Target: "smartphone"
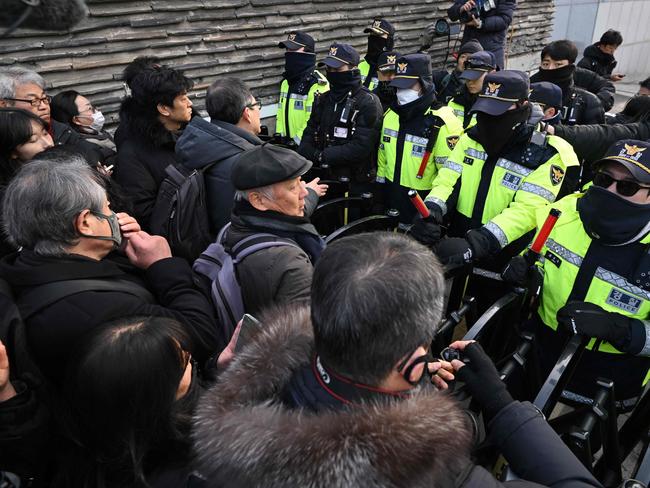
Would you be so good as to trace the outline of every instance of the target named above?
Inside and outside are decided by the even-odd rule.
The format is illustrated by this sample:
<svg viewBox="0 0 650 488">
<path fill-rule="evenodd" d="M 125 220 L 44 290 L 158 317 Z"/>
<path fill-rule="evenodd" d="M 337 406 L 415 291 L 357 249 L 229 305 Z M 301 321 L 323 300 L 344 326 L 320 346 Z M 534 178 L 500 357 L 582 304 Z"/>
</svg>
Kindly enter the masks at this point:
<svg viewBox="0 0 650 488">
<path fill-rule="evenodd" d="M 262 327 L 262 323 L 250 314 L 244 314 L 242 319 L 242 323 L 237 341 L 235 348 L 237 350 L 241 350 L 250 340 Z"/>
</svg>

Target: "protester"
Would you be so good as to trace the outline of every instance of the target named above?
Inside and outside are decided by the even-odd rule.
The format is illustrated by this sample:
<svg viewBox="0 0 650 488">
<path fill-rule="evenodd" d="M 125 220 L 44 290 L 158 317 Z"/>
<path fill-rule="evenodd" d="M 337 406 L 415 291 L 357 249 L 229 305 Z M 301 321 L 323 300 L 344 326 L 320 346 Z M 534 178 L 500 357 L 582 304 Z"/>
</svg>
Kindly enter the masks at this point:
<svg viewBox="0 0 650 488">
<path fill-rule="evenodd" d="M 77 131 L 83 139 L 100 147 L 102 152 L 102 160 L 106 166 L 114 163 L 115 157 L 115 145 L 112 137 L 109 132 L 104 129 L 105 118 L 101 111 L 94 107 L 88 99 L 75 90 L 65 90 L 53 97 L 51 103 L 51 116 L 52 118 L 68 125 Z"/>
<path fill-rule="evenodd" d="M 131 82 L 132 95 L 123 100 L 120 111 L 120 118 L 125 118 L 126 124 L 122 130 L 117 162 L 114 171 L 114 177 L 132 199 L 135 217 L 144 229 L 148 229 L 149 219 L 156 200 L 159 187 L 166 176 L 165 169 L 169 164 L 177 164 L 175 153 L 175 145 L 180 132 L 192 117 L 192 104 L 187 92 L 193 85 L 192 81 L 181 72 L 171 68 L 155 66 L 151 66 L 143 69 Z"/>
<path fill-rule="evenodd" d="M 156 315 L 175 318 L 183 324 L 192 340 L 192 353 L 202 362 L 226 345 L 217 342 L 214 312 L 206 297 L 195 287 L 190 267 L 184 259 L 172 258 L 166 239 L 142 232 L 137 222 L 126 213 L 115 214 L 110 209 L 105 190 L 98 182 L 94 172 L 78 156 L 53 162 L 36 160 L 22 167 L 6 189 L 3 202 L 3 221 L 6 234 L 13 245 L 22 247 L 22 251 L 4 258 L 0 264 L 0 274 L 11 286 L 26 324 L 28 344 L 36 362 L 51 380 L 60 383 L 68 360 L 84 333 L 109 320 L 135 314 Z M 128 261 L 112 252 L 123 245 Z"/>
<path fill-rule="evenodd" d="M 614 59 L 614 53 L 623 42 L 622 34 L 614 29 L 610 29 L 601 35 L 600 41 L 585 48 L 583 58 L 578 64 L 578 66 L 593 71 L 599 75 L 612 81 L 617 82 L 623 79 L 625 75 L 618 73 L 612 73 L 618 62 Z"/>
<path fill-rule="evenodd" d="M 627 101 L 623 109 L 619 112 L 612 115 L 606 114 L 606 123 L 611 124 L 628 124 L 638 122 L 647 119 L 650 114 L 650 97 L 643 95 L 636 95 Z"/>
<path fill-rule="evenodd" d="M 310 307 L 306 305 L 281 308 L 263 318 L 264 332 L 254 335 L 220 377 L 219 383 L 202 397 L 196 412 L 193 434 L 199 469 L 211 486 L 224 485 L 256 487 L 306 486 L 317 487 L 373 485 L 379 487 L 407 486 L 412 487 L 455 486 L 488 488 L 511 485 L 498 483 L 488 472 L 470 461 L 471 436 L 468 418 L 451 396 L 437 392 L 430 382 L 444 389 L 453 378 L 448 363 L 435 361 L 426 354 L 441 318 L 445 288 L 442 269 L 429 250 L 406 237 L 391 233 L 372 233 L 343 238 L 327 249 L 315 267 Z M 454 367 L 481 406 L 487 421 L 488 441 L 506 457 L 515 472 L 524 473 L 527 481 L 515 482 L 513 486 L 577 487 L 601 486 L 578 461 L 532 405 L 513 401 L 494 366 L 477 344 L 455 343 L 452 347 L 463 349 L 471 360 L 467 366 L 455 360 Z"/>
</svg>

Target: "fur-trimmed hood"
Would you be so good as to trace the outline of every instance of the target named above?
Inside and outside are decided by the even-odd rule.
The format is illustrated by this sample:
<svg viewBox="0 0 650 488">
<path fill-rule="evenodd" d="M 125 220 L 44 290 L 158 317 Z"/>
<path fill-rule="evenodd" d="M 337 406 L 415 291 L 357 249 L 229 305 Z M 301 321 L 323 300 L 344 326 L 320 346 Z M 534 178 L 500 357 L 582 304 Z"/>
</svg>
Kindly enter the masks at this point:
<svg viewBox="0 0 650 488">
<path fill-rule="evenodd" d="M 150 114 L 132 97 L 128 97 L 123 100 L 120 109 L 120 122 L 124 124 L 124 132 L 123 137 L 128 138 L 132 137 L 158 148 L 169 146 L 173 149 L 175 144 L 175 138 L 174 134 L 166 129 L 156 116 Z"/>
<path fill-rule="evenodd" d="M 465 415 L 451 397 L 433 390 L 417 393 L 408 399 L 380 405 L 360 405 L 347 409 L 316 414 L 302 410 L 287 409 L 280 401 L 279 396 L 295 370 L 308 361 L 313 352 L 313 338 L 308 307 L 294 305 L 277 310 L 263 318 L 264 327 L 236 357 L 214 386 L 204 394 L 196 411 L 193 436 L 199 471 L 210 480 L 210 486 L 243 487 L 360 487 L 433 487 L 454 486 L 457 475 L 467 468 L 470 438 Z"/>
</svg>

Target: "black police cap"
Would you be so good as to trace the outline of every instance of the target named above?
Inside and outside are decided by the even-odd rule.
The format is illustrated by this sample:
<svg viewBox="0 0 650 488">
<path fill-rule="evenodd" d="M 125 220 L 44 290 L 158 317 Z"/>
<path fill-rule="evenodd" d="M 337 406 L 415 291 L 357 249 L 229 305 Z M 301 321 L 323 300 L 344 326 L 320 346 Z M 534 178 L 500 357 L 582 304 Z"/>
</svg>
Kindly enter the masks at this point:
<svg viewBox="0 0 650 488">
<path fill-rule="evenodd" d="M 628 139 L 616 142 L 609 148 L 605 156 L 593 164 L 601 165 L 608 161 L 615 161 L 626 167 L 632 174 L 636 180 L 642 183 L 650 183 L 650 142 Z"/>
<path fill-rule="evenodd" d="M 312 166 L 312 162 L 304 158 L 294 151 L 284 148 L 265 143 L 242 153 L 232 167 L 231 180 L 237 190 L 246 190 L 262 187 L 289 180 L 305 174 Z"/>
<path fill-rule="evenodd" d="M 323 65 L 334 68 L 339 68 L 345 64 L 353 66 L 358 66 L 360 59 L 358 52 L 349 44 L 339 43 L 336 42 L 331 45 L 327 55 L 322 61 L 318 63 L 318 67 Z"/>
<path fill-rule="evenodd" d="M 529 97 L 530 101 L 536 102 L 543 105 L 545 107 L 553 107 L 557 109 L 561 108 L 563 106 L 562 91 L 558 85 L 550 82 L 542 81 L 530 85 L 531 91 Z"/>
<path fill-rule="evenodd" d="M 465 63 L 465 68 L 459 78 L 466 80 L 476 80 L 481 77 L 484 73 L 491 72 L 495 70 L 497 66 L 495 55 L 491 52 L 487 51 L 478 51 L 478 52 L 471 54 Z"/>
<path fill-rule="evenodd" d="M 528 99 L 529 91 L 529 79 L 526 73 L 514 70 L 506 70 L 487 74 L 484 80 L 482 91 L 478 94 L 478 99 L 472 107 L 470 112 L 483 112 L 488 114 L 497 116 L 504 113 L 515 103 L 520 103 Z"/>
<path fill-rule="evenodd" d="M 395 32 L 395 28 L 391 23 L 386 20 L 382 18 L 375 18 L 372 23 L 368 28 L 364 29 L 364 33 L 367 33 L 381 36 L 385 34 L 389 37 L 393 36 Z"/>
<path fill-rule="evenodd" d="M 308 34 L 304 32 L 300 31 L 291 31 L 288 35 L 287 39 L 278 43 L 278 47 L 286 49 L 295 50 L 302 48 L 307 52 L 314 53 L 315 51 L 315 42 L 313 38 Z"/>
<path fill-rule="evenodd" d="M 399 52 L 393 51 L 383 51 L 379 56 L 377 62 L 377 68 L 379 72 L 396 71 L 396 60 L 401 56 Z"/>
<path fill-rule="evenodd" d="M 396 73 L 395 78 L 391 81 L 390 85 L 399 88 L 410 88 L 417 81 L 421 81 L 426 80 L 431 82 L 432 73 L 431 66 L 431 60 L 429 54 L 419 53 L 402 56 L 397 60 Z"/>
</svg>

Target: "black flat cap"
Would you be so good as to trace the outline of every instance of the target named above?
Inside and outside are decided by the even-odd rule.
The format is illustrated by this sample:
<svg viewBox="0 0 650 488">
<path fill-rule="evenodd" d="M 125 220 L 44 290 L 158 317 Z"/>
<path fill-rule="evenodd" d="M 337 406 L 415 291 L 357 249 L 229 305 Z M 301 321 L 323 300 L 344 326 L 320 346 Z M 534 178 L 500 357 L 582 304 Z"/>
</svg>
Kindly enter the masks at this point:
<svg viewBox="0 0 650 488">
<path fill-rule="evenodd" d="M 294 178 L 304 174 L 312 167 L 312 162 L 304 158 L 294 151 L 267 143 L 264 143 L 242 153 L 232 167 L 231 180 L 237 190 L 247 190 L 267 186 Z"/>
</svg>

